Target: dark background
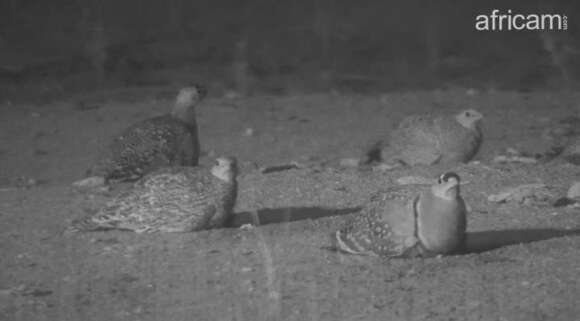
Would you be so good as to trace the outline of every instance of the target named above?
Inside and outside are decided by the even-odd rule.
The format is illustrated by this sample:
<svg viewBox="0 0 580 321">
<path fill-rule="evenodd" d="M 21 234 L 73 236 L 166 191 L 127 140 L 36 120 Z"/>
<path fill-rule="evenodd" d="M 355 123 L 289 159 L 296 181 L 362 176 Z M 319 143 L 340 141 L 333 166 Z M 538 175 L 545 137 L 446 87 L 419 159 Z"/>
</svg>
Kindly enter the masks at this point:
<svg viewBox="0 0 580 321">
<path fill-rule="evenodd" d="M 179 85 L 192 81 L 205 83 L 217 95 L 233 89 L 240 94 L 304 92 L 333 90 L 362 92 L 391 90 L 405 88 L 425 88 L 453 86 L 531 89 L 542 87 L 572 86 L 575 81 L 575 62 L 580 55 L 574 50 L 580 14 L 578 1 L 466 1 L 306 0 L 284 1 L 258 0 L 250 1 L 228 0 L 123 0 L 1 0 L 0 12 L 0 95 L 6 99 L 16 95 L 28 85 L 46 99 L 71 92 L 126 86 L 150 86 Z M 560 13 L 568 16 L 569 30 L 551 34 L 550 42 L 558 44 L 550 51 L 540 33 L 527 31 L 479 32 L 473 27 L 477 14 L 489 14 L 494 7 L 505 13 L 510 8 L 515 13 Z"/>
</svg>

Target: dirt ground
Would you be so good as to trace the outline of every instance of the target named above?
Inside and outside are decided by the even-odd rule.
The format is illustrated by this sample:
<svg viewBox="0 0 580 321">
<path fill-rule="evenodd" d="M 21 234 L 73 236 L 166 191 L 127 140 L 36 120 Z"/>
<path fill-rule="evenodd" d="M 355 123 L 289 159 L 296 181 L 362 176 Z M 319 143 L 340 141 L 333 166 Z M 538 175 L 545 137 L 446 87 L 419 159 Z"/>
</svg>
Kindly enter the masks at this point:
<svg viewBox="0 0 580 321">
<path fill-rule="evenodd" d="M 571 183 L 579 178 L 580 169 L 558 159 L 540 164 L 496 164 L 490 161 L 507 146 L 536 153 L 548 146 L 541 133 L 555 120 L 579 114 L 579 95 L 574 92 L 510 92 L 457 89 L 360 95 L 335 93 L 276 97 L 267 96 L 233 99 L 210 97 L 197 109 L 203 153 L 202 164 L 209 164 L 215 155 L 236 155 L 243 166 L 234 227 L 186 234 L 137 234 L 125 232 L 97 232 L 65 237 L 61 233 L 69 222 L 103 200 L 72 189 L 71 182 L 81 178 L 107 137 L 132 122 L 166 111 L 177 88 L 127 90 L 108 93 L 103 103 L 79 96 L 47 104 L 3 103 L 0 107 L 0 320 L 417 320 L 577 320 L 580 313 L 580 235 L 579 209 L 509 203 L 497 204 L 486 201 L 488 196 L 508 186 L 541 182 L 551 186 L 555 195 L 564 195 Z M 472 210 L 469 216 L 469 254 L 438 258 L 387 260 L 346 255 L 327 250 L 329 235 L 347 216 L 355 214 L 373 192 L 406 175 L 435 176 L 447 168 L 406 168 L 386 172 L 338 166 L 341 158 L 358 157 L 372 139 L 387 131 L 406 114 L 429 111 L 448 114 L 467 107 L 476 108 L 485 114 L 484 129 L 485 141 L 475 163 L 454 168 L 468 183 L 462 191 Z M 291 162 L 306 164 L 302 168 L 263 174 L 257 168 Z M 252 228 L 238 228 L 251 220 L 256 212 L 263 225 Z"/>
</svg>

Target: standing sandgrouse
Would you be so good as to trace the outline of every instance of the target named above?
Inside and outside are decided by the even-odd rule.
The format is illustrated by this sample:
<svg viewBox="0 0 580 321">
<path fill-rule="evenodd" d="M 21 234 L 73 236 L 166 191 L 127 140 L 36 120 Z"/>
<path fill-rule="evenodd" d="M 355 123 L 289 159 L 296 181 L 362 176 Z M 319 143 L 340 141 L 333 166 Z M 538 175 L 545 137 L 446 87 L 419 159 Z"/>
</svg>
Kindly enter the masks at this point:
<svg viewBox="0 0 580 321">
<path fill-rule="evenodd" d="M 414 257 L 456 253 L 463 249 L 465 242 L 466 218 L 466 205 L 460 194 L 460 180 L 458 175 L 452 172 L 448 172 L 441 175 L 435 184 L 431 186 L 408 185 L 393 187 L 377 194 L 371 198 L 371 203 L 341 229 L 332 234 L 332 241 L 336 249 L 347 253 L 377 255 L 387 257 Z"/>
<path fill-rule="evenodd" d="M 398 127 L 392 132 L 387 147 L 378 142 L 367 154 L 371 158 L 378 158 L 370 156 L 379 154 L 380 160 L 389 163 L 402 163 L 410 166 L 421 164 L 426 165 L 464 163 L 469 161 L 477 154 L 483 138 L 479 124 L 483 114 L 471 109 L 460 112 L 452 117 L 446 116 L 418 115 L 410 116 L 402 120 Z"/>
<path fill-rule="evenodd" d="M 152 171 L 165 166 L 197 166 L 199 156 L 199 144 L 195 110 L 195 106 L 205 96 L 206 92 L 200 85 L 181 89 L 177 97 L 172 111 L 167 114 L 147 119 L 134 124 L 127 128 L 115 137 L 100 156 L 96 164 L 87 171 L 87 177 L 100 177 L 106 181 L 113 180 L 122 181 L 135 180 Z"/>
<path fill-rule="evenodd" d="M 109 202 L 95 214 L 74 222 L 67 228 L 66 234 L 81 231 L 88 231 L 114 229 L 131 230 L 139 233 L 144 232 L 187 232 L 224 226 L 227 220 L 231 217 L 237 196 L 237 164 L 234 158 L 222 157 L 217 159 L 217 164 L 210 169 L 198 167 L 168 167 L 157 170 L 145 176 L 135 183 L 133 187 Z"/>
</svg>

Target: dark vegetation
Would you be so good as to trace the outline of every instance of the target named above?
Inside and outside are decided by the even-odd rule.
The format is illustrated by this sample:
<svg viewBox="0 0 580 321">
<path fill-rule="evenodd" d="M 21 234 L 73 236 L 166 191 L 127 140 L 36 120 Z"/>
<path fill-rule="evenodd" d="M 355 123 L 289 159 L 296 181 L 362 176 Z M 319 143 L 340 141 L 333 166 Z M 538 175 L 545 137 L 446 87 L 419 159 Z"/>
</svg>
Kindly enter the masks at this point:
<svg viewBox="0 0 580 321">
<path fill-rule="evenodd" d="M 437 88 L 455 85 L 481 87 L 528 89 L 561 86 L 560 80 L 574 78 L 574 72 L 555 62 L 561 46 L 571 46 L 567 39 L 576 35 L 579 4 L 574 1 L 436 1 L 371 1 L 355 2 L 343 0 L 291 1 L 175 0 L 166 1 L 144 0 L 57 0 L 53 1 L 5 0 L 0 7 L 0 72 L 1 96 L 10 97 L 25 84 L 36 83 L 35 92 L 50 98 L 63 93 L 124 86 L 163 86 L 198 80 L 210 84 L 215 93 L 233 88 L 243 94 L 261 92 L 273 93 L 325 91 L 330 89 L 343 91 L 368 92 L 407 88 Z M 493 8 L 524 13 L 561 13 L 569 16 L 569 29 L 556 35 L 559 48 L 550 49 L 537 32 L 479 32 L 473 27 L 477 14 L 489 14 Z"/>
</svg>

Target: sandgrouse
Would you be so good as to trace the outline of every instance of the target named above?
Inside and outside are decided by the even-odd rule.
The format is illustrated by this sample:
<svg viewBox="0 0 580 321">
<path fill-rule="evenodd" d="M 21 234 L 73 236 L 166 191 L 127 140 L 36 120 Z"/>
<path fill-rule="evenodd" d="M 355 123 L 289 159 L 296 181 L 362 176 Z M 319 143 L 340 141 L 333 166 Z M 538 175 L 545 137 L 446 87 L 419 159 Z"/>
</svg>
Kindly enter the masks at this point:
<svg viewBox="0 0 580 321">
<path fill-rule="evenodd" d="M 206 94 L 205 89 L 200 86 L 194 86 L 181 89 L 170 113 L 140 121 L 127 128 L 114 138 L 100 156 L 94 166 L 87 171 L 87 177 L 99 177 L 107 181 L 111 180 L 120 181 L 135 180 L 152 171 L 165 166 L 197 166 L 199 156 L 199 144 L 195 110 L 195 106 Z"/>
<path fill-rule="evenodd" d="M 409 185 L 392 187 L 373 196 L 369 205 L 364 208 L 362 212 L 353 218 L 341 229 L 332 234 L 332 242 L 337 250 L 353 254 L 366 254 L 387 257 L 417 257 L 450 254 L 459 252 L 463 249 L 465 242 L 466 218 L 466 205 L 460 194 L 460 180 L 458 175 L 452 172 L 448 172 L 441 175 L 436 183 L 431 186 Z"/>
<path fill-rule="evenodd" d="M 483 114 L 469 108 L 453 116 L 414 115 L 403 119 L 397 128 L 391 133 L 386 147 L 380 141 L 368 152 L 369 160 L 376 158 L 388 163 L 400 163 L 412 166 L 422 164 L 426 165 L 464 163 L 470 161 L 477 153 L 482 141 L 482 134 L 479 124 Z M 374 158 L 370 155 L 379 155 Z"/>
<path fill-rule="evenodd" d="M 212 228 L 222 227 L 231 217 L 237 196 L 237 166 L 235 158 L 219 157 L 216 164 L 210 169 L 199 167 L 170 167 L 159 169 L 145 176 L 136 182 L 132 188 L 122 193 L 94 214 L 73 222 L 66 231 L 67 234 L 82 231 L 88 231 L 114 229 L 129 230 L 137 232 L 187 232 Z"/>
</svg>

